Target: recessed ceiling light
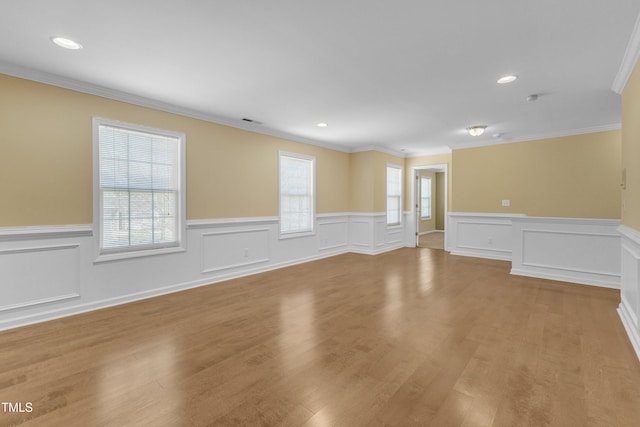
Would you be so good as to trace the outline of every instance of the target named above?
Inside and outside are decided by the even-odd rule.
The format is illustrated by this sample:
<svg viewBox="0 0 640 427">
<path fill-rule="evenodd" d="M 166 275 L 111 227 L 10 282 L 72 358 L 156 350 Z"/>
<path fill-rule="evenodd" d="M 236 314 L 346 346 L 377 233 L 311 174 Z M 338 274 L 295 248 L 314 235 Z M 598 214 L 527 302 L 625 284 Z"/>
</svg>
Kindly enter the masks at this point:
<svg viewBox="0 0 640 427">
<path fill-rule="evenodd" d="M 61 37 L 52 37 L 51 39 L 53 43 L 54 43 L 60 47 L 67 49 L 73 50 L 77 50 L 82 48 L 82 45 L 70 39 L 65 38 Z"/>
<path fill-rule="evenodd" d="M 479 136 L 483 134 L 487 127 L 486 125 L 473 125 L 475 126 L 468 127 L 467 130 L 471 136 Z"/>
<path fill-rule="evenodd" d="M 323 128 L 328 126 L 328 124 L 324 122 L 320 122 L 319 124 L 318 122 L 316 126 L 319 127 Z"/>
<path fill-rule="evenodd" d="M 509 75 L 499 78 L 497 81 L 498 84 L 503 84 L 510 83 L 516 80 L 518 77 L 514 75 Z"/>
</svg>

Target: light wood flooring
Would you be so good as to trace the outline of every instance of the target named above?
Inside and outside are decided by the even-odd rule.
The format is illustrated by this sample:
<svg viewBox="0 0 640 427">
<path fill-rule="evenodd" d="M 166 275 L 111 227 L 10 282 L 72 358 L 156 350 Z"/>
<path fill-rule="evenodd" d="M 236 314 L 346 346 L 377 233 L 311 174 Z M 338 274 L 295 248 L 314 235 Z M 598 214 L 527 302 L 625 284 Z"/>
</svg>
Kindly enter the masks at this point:
<svg viewBox="0 0 640 427">
<path fill-rule="evenodd" d="M 619 291 L 508 275 L 510 263 L 453 256 L 444 251 L 406 248 L 377 256 L 348 254 L 249 277 L 0 333 L 0 402 L 32 402 L 32 413 L 0 413 L 0 425 L 49 426 L 270 426 L 274 425 L 311 426 L 640 426 L 640 366 L 616 312 Z"/>
<path fill-rule="evenodd" d="M 422 248 L 439 249 L 444 251 L 444 232 L 434 232 L 432 233 L 426 234 L 419 236 L 418 242 L 418 246 Z"/>
</svg>

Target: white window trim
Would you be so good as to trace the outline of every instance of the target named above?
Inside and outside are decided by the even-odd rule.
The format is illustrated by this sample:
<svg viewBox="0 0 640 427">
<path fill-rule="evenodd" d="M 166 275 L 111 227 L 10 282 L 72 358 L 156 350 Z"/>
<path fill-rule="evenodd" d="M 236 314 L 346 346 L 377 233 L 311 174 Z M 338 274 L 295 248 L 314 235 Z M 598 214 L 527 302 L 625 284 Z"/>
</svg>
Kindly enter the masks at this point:
<svg viewBox="0 0 640 427">
<path fill-rule="evenodd" d="M 429 180 L 429 184 L 432 190 L 433 183 L 432 185 L 432 178 L 428 176 L 422 176 L 421 174 L 420 179 L 420 219 L 423 220 L 431 220 L 433 215 L 432 213 L 433 209 L 433 202 L 432 191 L 430 191 L 430 204 L 429 215 L 427 216 L 422 216 L 422 192 L 423 180 Z"/>
<path fill-rule="evenodd" d="M 184 133 L 172 131 L 98 117 L 93 117 L 92 122 L 93 154 L 93 227 L 95 258 L 94 262 L 102 262 L 180 252 L 186 251 L 186 159 L 186 138 Z M 178 235 L 177 244 L 169 246 L 142 246 L 134 248 L 126 248 L 114 251 L 110 250 L 105 252 L 102 249 L 102 232 L 101 228 L 102 208 L 100 197 L 99 129 L 100 125 L 116 127 L 128 130 L 155 134 L 177 138 L 179 142 L 179 151 L 178 174 L 180 181 L 178 216 Z"/>
<path fill-rule="evenodd" d="M 385 200 L 388 204 L 388 192 L 387 185 L 388 177 L 386 176 L 387 168 L 394 168 L 400 170 L 400 189 L 399 212 L 399 223 L 388 224 L 388 206 L 385 206 L 386 225 L 387 229 L 395 229 L 403 227 L 403 214 L 404 216 L 403 207 L 403 180 L 404 182 L 403 166 L 391 163 L 387 163 L 385 170 Z"/>
<path fill-rule="evenodd" d="M 278 151 L 278 223 L 279 239 L 289 239 L 316 235 L 316 158 L 312 156 L 295 153 L 284 151 Z M 311 207 L 312 214 L 311 217 L 311 230 L 287 232 L 281 232 L 281 220 L 282 216 L 281 201 L 280 181 L 281 159 L 283 156 L 301 159 L 311 161 L 312 165 L 312 181 L 311 186 L 312 190 Z"/>
</svg>

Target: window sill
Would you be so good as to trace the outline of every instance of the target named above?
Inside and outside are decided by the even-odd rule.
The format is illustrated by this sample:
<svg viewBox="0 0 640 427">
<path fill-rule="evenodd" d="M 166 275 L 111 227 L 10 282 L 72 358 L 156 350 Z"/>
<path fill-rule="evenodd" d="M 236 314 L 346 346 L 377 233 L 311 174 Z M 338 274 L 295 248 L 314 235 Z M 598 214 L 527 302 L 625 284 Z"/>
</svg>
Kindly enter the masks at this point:
<svg viewBox="0 0 640 427">
<path fill-rule="evenodd" d="M 98 263 L 115 261 L 135 258 L 146 257 L 182 252 L 186 252 L 186 248 L 182 246 L 174 246 L 165 248 L 149 249 L 139 250 L 127 252 L 128 251 L 108 253 L 102 253 L 98 255 L 94 261 L 94 263 Z"/>
</svg>

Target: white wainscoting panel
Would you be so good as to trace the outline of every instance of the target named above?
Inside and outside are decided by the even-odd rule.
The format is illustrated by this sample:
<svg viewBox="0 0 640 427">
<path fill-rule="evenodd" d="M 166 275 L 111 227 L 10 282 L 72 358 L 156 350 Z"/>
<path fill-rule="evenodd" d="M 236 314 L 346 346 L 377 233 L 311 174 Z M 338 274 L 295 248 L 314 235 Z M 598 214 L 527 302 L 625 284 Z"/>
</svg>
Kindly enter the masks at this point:
<svg viewBox="0 0 640 427">
<path fill-rule="evenodd" d="M 49 245 L 0 250 L 0 266 L 2 289 L 2 298 L 0 302 L 0 311 L 13 310 L 20 308 L 80 297 L 80 288 L 79 277 L 80 273 L 79 244 L 68 244 L 66 245 Z"/>
<path fill-rule="evenodd" d="M 614 220 L 560 218 L 521 217 L 513 219 L 513 245 L 512 274 L 614 288 L 620 288 L 620 236 L 616 230 L 621 221 Z"/>
<path fill-rule="evenodd" d="M 621 302 L 618 309 L 622 322 L 639 359 L 640 359 L 640 325 L 639 321 L 640 317 L 640 232 L 625 226 L 621 226 L 617 229 L 621 236 L 622 241 L 621 278 Z"/>
<path fill-rule="evenodd" d="M 512 219 L 524 215 L 511 214 L 457 213 L 449 213 L 448 221 L 447 246 L 453 255 L 458 255 L 503 260 L 511 260 L 512 246 Z"/>
<path fill-rule="evenodd" d="M 349 216 L 342 214 L 340 215 L 318 215 L 318 220 L 317 224 L 318 228 L 319 248 L 320 251 L 336 250 L 341 249 L 346 249 L 349 243 Z"/>
<path fill-rule="evenodd" d="M 187 222 L 186 250 L 181 252 L 95 263 L 95 244 L 91 226 L 82 226 L 0 228 L 0 281 L 3 297 L 0 301 L 0 330 L 48 320 L 143 299 L 349 252 L 376 254 L 403 246 L 404 227 L 386 228 L 385 213 L 331 213 L 316 215 L 316 233 L 289 238 L 280 238 L 278 217 L 235 218 L 192 220 Z"/>
<path fill-rule="evenodd" d="M 374 255 L 397 249 L 405 246 L 406 222 L 398 226 L 387 226 L 386 221 L 386 213 L 382 213 L 364 214 L 358 213 L 350 215 L 350 251 L 353 252 Z"/>
<path fill-rule="evenodd" d="M 367 250 L 372 246 L 373 237 L 370 232 L 371 227 L 371 223 L 369 220 L 360 218 L 351 218 L 351 225 L 350 229 L 351 233 L 351 246 L 354 248 L 363 248 Z"/>
<path fill-rule="evenodd" d="M 402 227 L 395 227 L 385 230 L 384 237 L 384 245 L 390 245 L 394 247 L 399 246 L 404 246 L 404 231 Z"/>
<path fill-rule="evenodd" d="M 386 217 L 380 215 L 375 217 L 373 222 L 374 224 L 374 237 L 375 251 L 385 246 L 386 242 L 387 230 L 388 228 L 386 224 Z"/>
<path fill-rule="evenodd" d="M 269 248 L 270 228 L 250 228 L 248 229 L 235 229 L 204 233 L 201 235 L 202 241 L 202 272 L 207 273 L 234 268 L 269 262 Z"/>
</svg>

